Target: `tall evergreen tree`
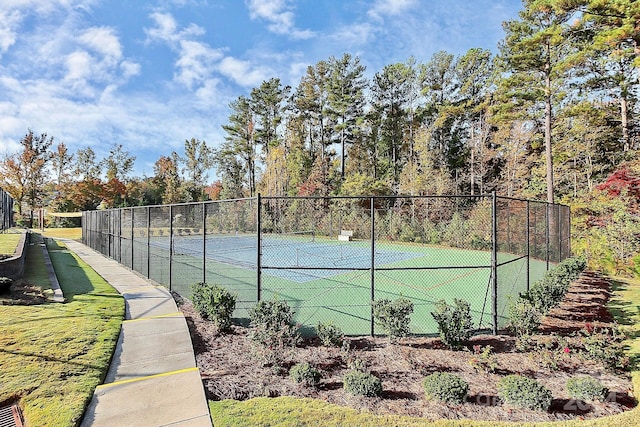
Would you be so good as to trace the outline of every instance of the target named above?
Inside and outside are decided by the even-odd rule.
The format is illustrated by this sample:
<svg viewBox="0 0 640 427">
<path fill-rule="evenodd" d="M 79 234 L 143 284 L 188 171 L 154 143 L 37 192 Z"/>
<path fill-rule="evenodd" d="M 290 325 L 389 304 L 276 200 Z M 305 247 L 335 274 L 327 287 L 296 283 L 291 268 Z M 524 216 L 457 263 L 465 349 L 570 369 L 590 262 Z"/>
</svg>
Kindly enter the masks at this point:
<svg viewBox="0 0 640 427">
<path fill-rule="evenodd" d="M 409 101 L 414 99 L 413 95 L 415 74 L 413 67 L 404 63 L 397 63 L 383 67 L 382 71 L 375 74 L 371 85 L 372 103 L 371 119 L 377 132 L 371 136 L 377 139 L 377 143 L 380 148 L 377 150 L 378 162 L 382 162 L 383 167 L 386 171 L 387 180 L 396 191 L 401 170 L 406 160 L 405 151 L 406 146 L 405 135 L 409 125 L 407 108 Z"/>
<path fill-rule="evenodd" d="M 504 81 L 508 96 L 526 108 L 532 108 L 534 116 L 542 109 L 545 154 L 547 201 L 553 204 L 554 198 L 553 159 L 552 146 L 553 105 L 559 101 L 559 97 L 562 93 L 562 83 L 567 74 L 572 52 L 572 41 L 567 32 L 567 25 L 572 13 L 560 8 L 555 0 L 523 0 L 524 9 L 519 13 L 520 19 L 508 21 L 503 24 L 506 35 L 500 46 L 501 58 L 504 62 L 508 76 Z"/>
<path fill-rule="evenodd" d="M 217 152 L 218 157 L 222 151 L 225 153 L 223 158 L 218 158 L 218 163 L 222 160 L 232 155 L 238 156 L 242 165 L 242 169 L 246 171 L 247 175 L 246 180 L 248 184 L 250 197 L 252 197 L 256 194 L 257 142 L 255 131 L 255 126 L 254 113 L 251 106 L 251 101 L 244 96 L 240 96 L 229 105 L 232 111 L 229 117 L 229 123 L 222 126 L 227 134 L 225 138 L 226 142 L 220 148 Z"/>
<path fill-rule="evenodd" d="M 283 119 L 283 115 L 285 107 L 285 99 L 289 96 L 290 86 L 283 86 L 279 78 L 273 78 L 263 82 L 259 88 L 252 89 L 250 99 L 251 109 L 253 113 L 255 122 L 255 130 L 254 128 L 256 142 L 262 146 L 263 156 L 267 157 L 270 147 L 279 145 L 279 138 L 278 131 Z"/>
<path fill-rule="evenodd" d="M 364 74 L 366 67 L 360 64 L 360 59 L 345 53 L 341 59 L 330 58 L 331 69 L 328 90 L 328 112 L 333 122 L 333 134 L 332 141 L 339 145 L 340 155 L 340 175 L 343 180 L 345 176 L 345 161 L 349 147 L 356 142 L 360 129 L 358 125 L 363 120 L 365 103 L 365 91 L 367 83 Z"/>
</svg>

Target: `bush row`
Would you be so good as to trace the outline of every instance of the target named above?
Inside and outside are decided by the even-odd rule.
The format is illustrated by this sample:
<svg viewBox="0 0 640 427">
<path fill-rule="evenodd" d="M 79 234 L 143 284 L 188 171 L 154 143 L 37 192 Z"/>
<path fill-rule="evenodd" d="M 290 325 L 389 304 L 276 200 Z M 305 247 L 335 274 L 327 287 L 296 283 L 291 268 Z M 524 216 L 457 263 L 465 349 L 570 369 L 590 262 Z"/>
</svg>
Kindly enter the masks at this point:
<svg viewBox="0 0 640 427">
<path fill-rule="evenodd" d="M 566 259 L 560 263 L 553 269 L 548 271 L 543 278 L 535 282 L 526 293 L 521 296 L 528 301 L 543 315 L 560 303 L 566 294 L 572 281 L 575 280 L 586 267 L 586 259 L 573 257 Z"/>
</svg>

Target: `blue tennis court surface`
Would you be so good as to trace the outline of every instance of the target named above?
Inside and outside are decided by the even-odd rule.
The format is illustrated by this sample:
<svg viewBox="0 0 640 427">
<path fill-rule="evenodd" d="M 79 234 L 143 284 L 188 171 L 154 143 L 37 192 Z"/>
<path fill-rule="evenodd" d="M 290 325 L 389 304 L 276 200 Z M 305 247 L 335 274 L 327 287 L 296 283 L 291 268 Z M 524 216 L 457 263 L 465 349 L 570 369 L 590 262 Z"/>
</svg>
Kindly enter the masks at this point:
<svg viewBox="0 0 640 427">
<path fill-rule="evenodd" d="M 301 283 L 334 276 L 356 269 L 370 269 L 372 264 L 372 250 L 370 242 L 359 242 L 355 241 L 343 242 L 325 238 L 316 238 L 311 235 L 301 234 L 297 235 L 267 235 L 262 238 L 262 266 L 264 274 Z M 208 237 L 204 243 L 201 236 L 174 236 L 173 253 L 201 257 L 206 252 L 207 259 L 249 269 L 257 269 L 258 240 L 256 235 L 229 235 L 220 237 Z M 375 247 L 374 264 L 377 267 L 426 256 L 426 247 L 422 251 L 410 250 L 405 251 L 397 250 L 398 246 L 394 246 L 394 250 L 380 247 Z M 169 239 L 154 239 L 154 246 L 169 248 Z"/>
</svg>

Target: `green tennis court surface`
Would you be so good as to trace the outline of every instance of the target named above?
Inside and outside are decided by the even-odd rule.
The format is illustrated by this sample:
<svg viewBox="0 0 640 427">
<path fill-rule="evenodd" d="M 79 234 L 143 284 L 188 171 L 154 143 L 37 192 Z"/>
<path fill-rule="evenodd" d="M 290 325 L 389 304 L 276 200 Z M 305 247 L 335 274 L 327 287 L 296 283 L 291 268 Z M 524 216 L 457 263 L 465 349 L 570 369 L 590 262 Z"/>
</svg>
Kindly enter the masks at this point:
<svg viewBox="0 0 640 427">
<path fill-rule="evenodd" d="M 469 302 L 474 320 L 474 328 L 490 328 L 492 323 L 492 305 L 491 252 L 414 244 L 379 243 L 375 246 L 373 260 L 375 268 L 372 279 L 372 250 L 370 242 L 344 242 L 308 236 L 289 236 L 283 241 L 273 236 L 262 241 L 261 299 L 277 298 L 287 301 L 296 313 L 295 321 L 302 325 L 303 332 L 311 332 L 318 322 L 332 321 L 348 335 L 369 334 L 371 329 L 372 280 L 374 284 L 373 297 L 377 300 L 385 298 L 393 300 L 401 296 L 411 299 L 414 304 L 411 326 L 412 334 L 432 334 L 437 332 L 437 327 L 431 315 L 437 301 L 443 299 L 451 303 L 455 297 Z M 230 237 L 226 241 L 208 238 L 204 245 L 201 235 L 174 240 L 173 262 L 171 266 L 172 289 L 183 295 L 190 296 L 190 285 L 206 278 L 207 282 L 223 285 L 239 296 L 234 318 L 245 318 L 258 299 L 257 276 L 257 238 L 250 236 Z M 506 324 L 506 306 L 509 295 L 515 295 L 526 290 L 525 259 L 498 267 L 498 316 L 500 325 Z M 155 241 L 151 248 L 150 277 L 159 276 L 161 283 L 168 283 L 168 242 Z M 544 263 L 531 261 L 532 270 L 541 276 L 545 269 Z M 505 261 L 516 257 L 502 254 L 500 260 Z"/>
</svg>

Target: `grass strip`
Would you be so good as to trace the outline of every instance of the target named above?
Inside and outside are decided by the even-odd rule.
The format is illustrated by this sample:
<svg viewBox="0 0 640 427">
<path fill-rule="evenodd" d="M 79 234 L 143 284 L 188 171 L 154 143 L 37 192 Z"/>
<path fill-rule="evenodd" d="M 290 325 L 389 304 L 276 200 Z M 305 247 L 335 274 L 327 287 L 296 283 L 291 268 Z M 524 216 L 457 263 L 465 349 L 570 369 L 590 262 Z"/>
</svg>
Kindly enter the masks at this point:
<svg viewBox="0 0 640 427">
<path fill-rule="evenodd" d="M 63 304 L 52 303 L 28 306 L 3 306 L 0 312 L 0 401 L 19 399 L 28 425 L 74 426 L 78 423 L 95 389 L 102 381 L 107 371 L 124 315 L 124 300 L 117 292 L 86 264 L 65 248 L 60 242 L 50 241 L 50 256 L 67 302 Z M 27 278 L 44 267 L 31 251 L 27 255 Z"/>
<path fill-rule="evenodd" d="M 498 425 L 509 426 L 515 424 L 506 422 L 467 420 L 432 420 L 400 416 L 370 414 L 308 398 L 281 397 L 277 398 L 256 398 L 243 401 L 228 400 L 218 401 L 208 401 L 213 424 L 218 427 L 233 426 L 294 426 L 298 427 L 322 425 L 327 426 L 421 426 L 427 425 L 444 426 L 494 426 Z M 626 342 L 627 352 L 631 360 L 631 373 L 635 397 L 640 395 L 640 280 L 616 279 L 613 283 L 613 293 L 609 304 L 609 308 L 615 319 L 623 328 L 628 338 Z M 613 416 L 587 420 L 574 420 L 562 422 L 531 423 L 531 425 L 555 427 L 582 427 L 586 426 L 617 427 L 637 424 L 640 414 L 640 406 L 630 411 Z"/>
<path fill-rule="evenodd" d="M 10 230 L 12 231 L 0 233 L 0 254 L 5 255 L 13 256 L 17 248 L 19 242 L 22 235 L 22 232 L 15 230 Z"/>
<path fill-rule="evenodd" d="M 82 227 L 74 227 L 72 228 L 47 228 L 42 231 L 42 235 L 45 237 L 54 238 L 63 238 L 75 240 L 80 240 L 82 237 Z"/>
</svg>

